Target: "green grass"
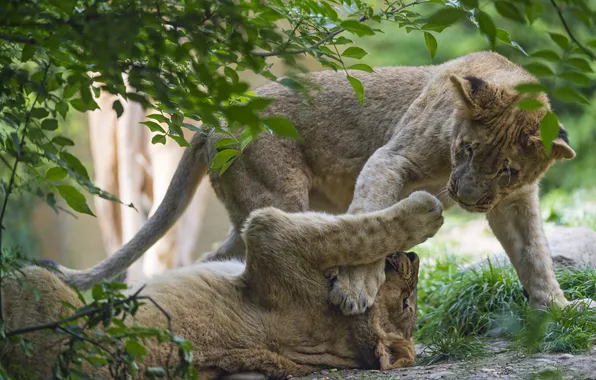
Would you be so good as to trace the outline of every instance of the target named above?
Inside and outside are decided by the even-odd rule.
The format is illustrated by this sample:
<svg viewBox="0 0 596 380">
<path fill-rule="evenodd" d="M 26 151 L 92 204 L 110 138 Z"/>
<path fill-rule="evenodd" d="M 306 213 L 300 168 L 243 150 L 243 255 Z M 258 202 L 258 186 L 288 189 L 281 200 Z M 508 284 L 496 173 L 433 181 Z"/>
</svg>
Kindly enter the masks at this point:
<svg viewBox="0 0 596 380">
<path fill-rule="evenodd" d="M 510 265 L 502 267 L 489 264 L 466 270 L 461 269 L 466 259 L 451 254 L 456 250 L 444 239 L 436 240 L 416 248 L 421 258 L 421 265 L 418 288 L 418 327 L 416 333 L 416 342 L 428 345 L 420 363 L 434 363 L 440 361 L 484 355 L 483 340 L 495 336 L 508 340 L 512 349 L 528 352 L 559 352 L 582 353 L 588 352 L 596 341 L 596 310 L 581 310 L 576 307 L 561 309 L 553 308 L 540 312 L 530 308 L 524 296 L 515 271 Z M 574 192 L 552 191 L 541 198 L 542 214 L 547 225 L 572 226 L 583 226 L 596 229 L 596 190 L 581 189 Z M 568 299 L 596 298 L 596 269 L 588 267 L 569 268 L 555 270 L 558 280 Z M 466 224 L 467 216 L 454 213 L 457 224 Z"/>
<path fill-rule="evenodd" d="M 449 329 L 435 332 L 427 341 L 425 349 L 422 356 L 418 361 L 417 365 L 429 365 L 444 361 L 459 360 L 464 360 L 470 358 L 483 356 L 487 353 L 485 342 L 477 336 L 469 335 L 463 335 L 455 328 L 449 328 Z"/>
<path fill-rule="evenodd" d="M 516 274 L 511 266 L 499 267 L 490 264 L 464 271 L 451 273 L 457 262 L 453 261 L 433 263 L 432 267 L 424 266 L 421 270 L 418 328 L 416 334 L 417 342 L 427 344 L 427 357 L 423 358 L 423 362 L 433 362 L 483 355 L 482 339 L 488 336 L 498 336 L 510 341 L 513 348 L 529 352 L 564 352 L 579 353 L 588 352 L 596 339 L 596 311 L 590 309 L 582 310 L 576 307 L 569 307 L 564 309 L 552 308 L 542 312 L 529 308 Z M 585 298 L 596 299 L 596 269 L 585 268 L 560 268 L 556 273 L 561 285 L 570 299 Z M 432 269 L 436 269 L 436 282 L 432 273 Z"/>
</svg>

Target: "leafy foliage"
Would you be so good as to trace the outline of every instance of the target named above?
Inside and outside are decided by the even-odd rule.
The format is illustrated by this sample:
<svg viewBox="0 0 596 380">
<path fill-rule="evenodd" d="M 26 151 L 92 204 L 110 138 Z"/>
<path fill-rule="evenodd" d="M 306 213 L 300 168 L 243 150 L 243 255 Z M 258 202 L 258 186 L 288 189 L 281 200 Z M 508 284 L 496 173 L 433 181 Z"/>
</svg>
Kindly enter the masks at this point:
<svg viewBox="0 0 596 380">
<path fill-rule="evenodd" d="M 590 83 L 595 41 L 588 39 L 580 42 L 569 26 L 590 28 L 594 21 L 594 10 L 583 0 L 566 1 L 563 5 L 537 0 L 493 2 L 494 9 L 481 1 L 416 0 L 411 2 L 387 1 L 377 6 L 367 1 L 288 1 L 225 0 L 213 2 L 204 0 L 147 2 L 138 0 L 102 1 L 72 1 L 45 1 L 7 2 L 0 5 L 0 89 L 5 96 L 0 101 L 0 150 L 8 156 L 17 157 L 25 166 L 26 175 L 16 177 L 13 186 L 43 198 L 55 209 L 55 195 L 60 195 L 76 212 L 91 213 L 80 189 L 111 200 L 117 200 L 93 185 L 85 168 L 69 151 L 74 142 L 60 133 L 60 125 L 72 109 L 81 112 L 97 109 L 95 98 L 102 91 L 120 95 L 112 106 L 119 116 L 123 113 L 122 100 L 138 102 L 156 111 L 145 124 L 154 134 L 153 143 L 163 143 L 170 137 L 182 146 L 188 146 L 181 129 L 187 128 L 203 133 L 214 130 L 226 136 L 212 169 L 223 173 L 259 133 L 266 131 L 293 138 L 300 137 L 289 121 L 265 123 L 260 113 L 271 103 L 248 92 L 248 84 L 240 80 L 239 72 L 248 70 L 272 80 L 278 79 L 271 71 L 270 57 L 278 56 L 287 67 L 301 70 L 297 55 L 310 55 L 325 67 L 343 71 L 361 103 L 365 101 L 364 87 L 347 69 L 373 72 L 367 64 L 346 64 L 344 60 L 362 59 L 368 53 L 360 47 L 351 46 L 350 36 L 372 36 L 380 31 L 374 26 L 383 21 L 396 22 L 408 32 L 420 31 L 432 58 L 439 47 L 435 35 L 454 23 L 470 21 L 487 39 L 489 49 L 502 42 L 526 53 L 501 26 L 511 22 L 534 25 L 540 23 L 559 24 L 550 34 L 550 43 L 532 52 L 525 67 L 548 84 L 545 88 L 562 101 L 587 104 L 587 97 L 578 89 Z M 558 130 L 558 120 L 554 113 L 550 113 L 540 129 L 548 150 Z M 296 77 L 279 80 L 280 84 L 296 89 L 305 86 Z M 38 169 L 53 165 L 69 175 L 65 179 L 57 169 L 44 175 Z M 184 120 L 202 122 L 200 130 Z M 521 103 L 532 109 L 539 105 Z M 544 90 L 527 87 L 528 92 Z M 560 19 L 553 19 L 553 9 Z"/>
<path fill-rule="evenodd" d="M 118 202 L 115 197 L 94 186 L 83 163 L 72 152 L 74 141 L 63 133 L 64 122 L 75 112 L 86 112 L 99 108 L 95 100 L 102 91 L 120 96 L 111 106 L 120 118 L 124 101 L 137 102 L 153 111 L 144 124 L 153 134 L 152 143 L 159 144 L 170 138 L 182 146 L 190 146 L 183 136 L 183 127 L 199 133 L 217 132 L 222 135 L 210 168 L 222 175 L 257 135 L 263 132 L 300 140 L 299 134 L 290 121 L 279 116 L 262 114 L 272 100 L 256 96 L 241 78 L 242 71 L 250 71 L 296 91 L 307 91 L 306 84 L 298 74 L 303 69 L 298 57 L 309 56 L 326 68 L 344 72 L 360 103 L 367 102 L 364 88 L 354 71 L 374 72 L 370 65 L 355 62 L 368 56 L 362 47 L 353 46 L 353 40 L 378 34 L 380 22 L 394 22 L 407 33 L 418 32 L 432 60 L 440 49 L 436 36 L 454 24 L 465 23 L 477 28 L 491 50 L 508 46 L 518 51 L 528 70 L 540 78 L 542 84 L 524 84 L 519 92 L 532 93 L 547 91 L 558 101 L 582 105 L 591 97 L 596 41 L 586 33 L 596 21 L 594 6 L 585 0 L 526 0 L 516 1 L 442 0 L 386 1 L 376 6 L 373 1 L 251 0 L 161 0 L 149 2 L 142 0 L 31 0 L 0 2 L 0 157 L 8 169 L 1 171 L 0 188 L 4 196 L 0 217 L 2 228 L 9 194 L 25 192 L 40 198 L 57 211 L 56 197 L 60 196 L 73 211 L 93 215 L 84 192 Z M 81 317 L 53 329 L 70 339 L 70 349 L 63 354 L 55 376 L 81 375 L 81 363 L 109 366 L 115 377 L 133 372 L 146 353 L 142 339 L 155 339 L 178 346 L 182 374 L 188 374 L 191 350 L 186 341 L 162 330 L 133 328 L 123 323 L 127 315 L 134 316 L 142 297 L 124 297 L 120 285 L 105 283 L 93 289 L 92 302 L 72 312 Z M 511 276 L 500 271 L 480 274 L 504 299 L 520 297 Z M 458 320 L 472 305 L 461 302 L 453 310 L 453 323 L 460 328 L 485 329 L 493 319 L 470 315 Z M 517 25 L 548 28 L 548 38 L 533 45 L 531 50 L 518 44 Z M 555 112 L 549 112 L 540 127 L 547 152 L 558 133 L 559 123 Z M 291 75 L 280 79 L 273 74 L 271 57 L 279 57 Z M 3 275 L 19 268 L 9 256 L 0 258 Z M 148 377 L 170 375 L 170 367 L 149 369 Z M 537 109 L 544 105 L 527 100 L 518 104 L 523 109 Z M 480 299 L 488 293 L 475 286 L 472 293 Z M 486 312 L 495 313 L 494 304 L 485 304 Z M 26 351 L 27 341 L 13 336 Z M 435 293 L 428 291 L 424 297 L 431 301 Z M 444 276 L 453 275 L 450 266 Z M 453 341 L 446 337 L 441 346 Z M 466 343 L 461 347 L 475 347 Z"/>
</svg>

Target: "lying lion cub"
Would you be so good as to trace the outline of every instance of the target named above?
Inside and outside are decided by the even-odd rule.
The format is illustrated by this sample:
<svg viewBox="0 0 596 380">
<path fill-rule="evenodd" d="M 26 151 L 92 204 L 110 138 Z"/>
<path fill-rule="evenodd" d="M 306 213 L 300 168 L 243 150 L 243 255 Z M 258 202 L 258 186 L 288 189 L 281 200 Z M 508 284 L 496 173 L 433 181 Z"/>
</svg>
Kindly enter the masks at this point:
<svg viewBox="0 0 596 380">
<path fill-rule="evenodd" d="M 171 315 L 174 333 L 192 342 L 194 366 L 206 377 L 215 377 L 225 373 L 256 371 L 269 376 L 304 375 L 319 367 L 388 369 L 412 364 L 415 355 L 412 337 L 416 316 L 416 290 L 419 261 L 415 253 L 389 253 L 409 249 L 434 235 L 443 222 L 441 203 L 430 194 L 419 191 L 389 208 L 371 213 L 336 216 L 312 212 L 290 214 L 274 208 L 259 209 L 249 216 L 242 235 L 247 247 L 246 264 L 234 261 L 203 263 L 173 271 L 148 283 L 141 295 L 150 296 Z M 67 310 L 59 301 L 80 305 L 75 292 L 50 272 L 39 267 L 28 267 L 23 270 L 28 283 L 39 289 L 41 297 L 37 304 L 33 292 L 15 281 L 5 280 L 2 290 L 7 331 L 59 319 Z M 326 278 L 325 270 L 340 265 L 364 265 L 388 256 L 385 281 L 372 308 L 362 315 L 348 317 L 328 303 L 328 289 L 334 278 Z M 18 347 L 2 347 L 1 360 L 5 368 L 15 364 L 39 371 L 43 377 L 48 375 L 58 353 L 65 348 L 59 338 L 42 331 L 27 335 L 33 343 L 33 356 L 25 356 Z M 136 316 L 137 322 L 144 326 L 166 328 L 166 318 L 153 304 L 141 306 Z M 163 365 L 170 346 L 148 341 L 149 354 L 142 364 L 146 366 Z"/>
</svg>

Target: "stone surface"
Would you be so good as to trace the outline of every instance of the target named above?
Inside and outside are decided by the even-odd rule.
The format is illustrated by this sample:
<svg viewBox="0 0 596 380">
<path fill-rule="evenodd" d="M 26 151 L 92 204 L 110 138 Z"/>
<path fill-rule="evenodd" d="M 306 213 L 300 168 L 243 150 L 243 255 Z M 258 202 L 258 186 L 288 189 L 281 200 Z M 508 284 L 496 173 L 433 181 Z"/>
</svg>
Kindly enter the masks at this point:
<svg viewBox="0 0 596 380">
<path fill-rule="evenodd" d="M 558 227 L 552 229 L 547 235 L 553 261 L 556 267 L 569 266 L 577 266 L 584 265 L 596 267 L 596 231 L 585 227 Z M 505 252 L 500 252 L 490 255 L 486 258 L 468 266 L 468 268 L 472 268 L 487 264 L 488 260 L 494 265 L 501 266 L 510 264 L 509 260 Z"/>
<path fill-rule="evenodd" d="M 390 371 L 342 370 L 337 372 L 337 378 L 332 372 L 329 376 L 330 380 L 352 379 L 363 380 L 381 379 L 388 380 L 404 379 L 408 380 L 437 379 L 460 379 L 464 380 L 495 379 L 561 379 L 596 380 L 596 352 L 588 355 L 542 354 L 538 356 L 530 355 L 523 355 L 514 351 L 507 351 L 492 354 L 478 358 L 471 358 L 465 361 L 450 362 L 424 366 L 423 365 L 397 369 Z M 295 378 L 302 380 L 310 380 L 317 375 L 313 375 L 302 378 Z"/>
</svg>

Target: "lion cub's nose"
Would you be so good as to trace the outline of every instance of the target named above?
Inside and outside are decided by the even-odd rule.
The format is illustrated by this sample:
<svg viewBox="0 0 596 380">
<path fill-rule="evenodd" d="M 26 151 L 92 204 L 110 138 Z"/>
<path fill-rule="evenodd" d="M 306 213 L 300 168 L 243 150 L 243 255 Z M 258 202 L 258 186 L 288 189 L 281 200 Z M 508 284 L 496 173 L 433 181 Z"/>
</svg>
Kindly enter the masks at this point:
<svg viewBox="0 0 596 380">
<path fill-rule="evenodd" d="M 457 197 L 460 202 L 465 205 L 469 206 L 473 206 L 477 204 L 481 200 L 484 195 L 484 193 L 478 189 L 474 187 L 464 187 L 460 186 L 457 191 Z"/>
</svg>

